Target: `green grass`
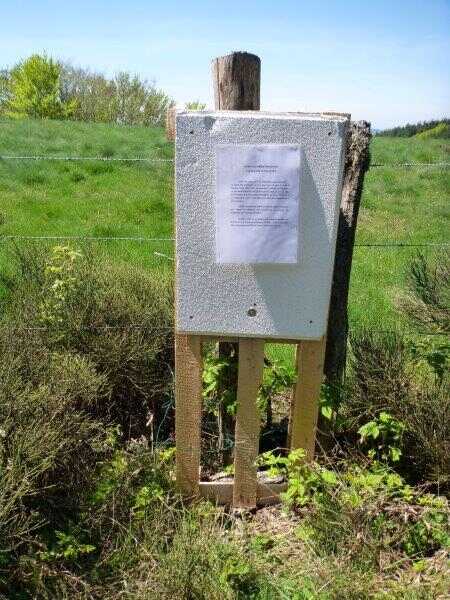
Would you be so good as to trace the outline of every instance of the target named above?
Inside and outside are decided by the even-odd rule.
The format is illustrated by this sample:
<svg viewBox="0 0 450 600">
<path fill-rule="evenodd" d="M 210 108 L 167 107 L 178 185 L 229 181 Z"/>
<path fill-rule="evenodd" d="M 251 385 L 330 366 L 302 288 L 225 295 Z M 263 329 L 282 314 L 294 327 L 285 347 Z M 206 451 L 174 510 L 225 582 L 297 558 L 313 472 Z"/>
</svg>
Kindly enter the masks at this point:
<svg viewBox="0 0 450 600">
<path fill-rule="evenodd" d="M 145 237 L 173 237 L 173 163 L 134 163 L 87 161 L 21 161 L 0 160 L 0 235 L 38 236 Z M 356 244 L 412 244 L 448 242 L 449 221 L 450 169 L 440 168 L 374 167 L 367 173 L 356 240 Z M 66 122 L 24 120 L 20 121 L 0 121 L 0 155 L 29 155 L 173 158 L 173 145 L 166 142 L 163 129 Z M 383 248 L 357 247 L 355 251 L 350 297 L 350 327 L 366 326 L 385 329 L 407 327 L 405 320 L 396 307 L 397 300 L 404 290 L 406 267 L 417 249 L 388 247 Z M 372 163 L 384 164 L 450 162 L 450 141 L 433 139 L 377 137 L 372 141 Z M 174 245 L 170 242 L 97 241 L 100 248 L 116 260 L 137 263 L 142 266 L 170 270 L 173 263 L 159 254 L 172 255 Z M 270 353 L 283 361 L 291 360 L 291 349 L 278 347 Z M 431 247 L 423 249 L 428 254 L 441 252 Z M 0 256 L 0 266 L 6 259 Z"/>
<path fill-rule="evenodd" d="M 448 233 L 450 221 L 450 170 L 439 167 L 408 168 L 374 167 L 367 172 L 355 244 L 437 244 L 450 241 Z M 363 326 L 388 329 L 407 326 L 404 319 L 396 308 L 397 300 L 405 288 L 405 273 L 409 262 L 419 249 L 408 247 L 357 247 L 355 251 L 350 292 L 350 323 L 352 327 Z M 450 162 L 450 142 L 446 140 L 422 140 L 415 138 L 391 138 L 375 137 L 372 143 L 372 163 L 379 164 Z M 443 249 L 426 247 L 420 250 L 428 255 L 437 254 Z"/>
<path fill-rule="evenodd" d="M 129 237 L 171 238 L 173 234 L 172 224 L 173 204 L 173 168 L 171 163 L 139 163 L 88 161 L 2 160 L 0 164 L 0 235 L 38 236 Z M 173 149 L 165 140 L 164 130 L 160 128 L 124 127 L 100 124 L 42 121 L 0 121 L 0 155 L 30 156 L 39 155 L 63 157 L 76 156 L 172 158 Z M 151 267 L 167 268 L 172 262 L 153 253 L 172 254 L 172 242 L 157 242 L 99 241 L 98 245 L 119 261 L 130 261 Z"/>
<path fill-rule="evenodd" d="M 88 253 L 72 262 L 71 252 L 53 252 L 51 262 L 41 252 L 15 253 L 25 268 L 12 289 L 4 315 L 5 323 L 57 323 L 59 327 L 22 332 L 6 329 L 0 340 L 0 449 L 7 469 L 0 469 L 0 528 L 0 596 L 19 598 L 181 599 L 242 600 L 313 600 L 364 599 L 431 600 L 444 596 L 448 585 L 445 557 L 447 502 L 399 484 L 394 472 L 385 477 L 353 464 L 335 471 L 336 483 L 311 497 L 298 513 L 272 508 L 238 518 L 203 502 L 185 507 L 173 489 L 173 451 L 153 448 L 146 441 L 155 426 L 155 442 L 173 440 L 172 375 L 171 289 L 145 269 L 171 269 L 172 263 L 153 254 L 173 252 L 173 243 L 107 242 L 98 240 L 77 246 L 103 248 L 109 260 Z M 0 161 L 0 236 L 87 236 L 96 238 L 122 236 L 173 237 L 172 164 L 27 161 Z M 446 455 L 445 419 L 439 387 L 433 389 L 423 367 L 411 383 L 411 369 L 395 340 L 387 347 L 362 338 L 357 361 L 362 384 L 342 418 L 362 418 L 361 402 L 372 411 L 389 406 L 394 418 L 404 418 L 409 434 L 403 448 L 408 470 L 419 470 L 414 456 L 423 456 L 423 482 Z M 446 236 L 449 171 L 378 168 L 368 172 L 357 243 L 442 242 Z M 173 156 L 162 130 L 87 124 L 24 121 L 0 123 L 0 154 Z M 375 328 L 405 327 L 395 301 L 405 286 L 405 270 L 413 250 L 356 248 L 350 306 L 352 328 L 365 323 Z M 444 161 L 448 142 L 376 138 L 373 144 L 373 162 Z M 292 360 L 292 347 L 273 346 L 272 354 L 284 361 Z M 296 478 L 305 490 L 321 471 L 306 471 Z M 0 273 L 8 263 L 8 241 L 0 245 Z M 149 326 L 123 332 L 120 325 L 144 322 Z M 439 439 L 439 454 L 435 454 L 434 439 Z"/>
</svg>

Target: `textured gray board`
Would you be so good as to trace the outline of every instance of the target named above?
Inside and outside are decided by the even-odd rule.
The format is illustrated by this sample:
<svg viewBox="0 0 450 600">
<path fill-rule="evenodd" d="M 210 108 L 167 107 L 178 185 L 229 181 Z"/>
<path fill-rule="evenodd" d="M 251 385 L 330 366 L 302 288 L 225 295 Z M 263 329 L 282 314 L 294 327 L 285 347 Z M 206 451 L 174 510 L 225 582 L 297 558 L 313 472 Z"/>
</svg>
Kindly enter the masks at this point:
<svg viewBox="0 0 450 600">
<path fill-rule="evenodd" d="M 330 114 L 275 113 L 226 111 L 210 112 L 180 112 L 176 118 L 176 331 L 194 334 L 282 339 L 317 339 L 325 335 L 329 304 L 341 191 L 345 141 L 349 117 Z M 215 148 L 221 144 L 278 144 L 300 144 L 302 153 L 301 188 L 300 263 L 293 265 L 225 265 L 215 263 Z M 248 316 L 249 309 L 255 309 L 256 315 Z"/>
</svg>

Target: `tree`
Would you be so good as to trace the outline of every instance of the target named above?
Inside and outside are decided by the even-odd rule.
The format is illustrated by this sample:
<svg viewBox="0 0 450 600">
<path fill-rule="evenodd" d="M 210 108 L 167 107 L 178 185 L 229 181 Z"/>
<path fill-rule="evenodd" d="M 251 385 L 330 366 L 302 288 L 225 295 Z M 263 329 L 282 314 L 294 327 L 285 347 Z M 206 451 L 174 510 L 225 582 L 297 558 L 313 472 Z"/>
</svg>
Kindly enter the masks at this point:
<svg viewBox="0 0 450 600">
<path fill-rule="evenodd" d="M 10 96 L 6 103 L 6 111 L 9 116 L 17 118 L 31 117 L 38 118 L 61 119 L 69 117 L 74 108 L 73 102 L 62 102 L 60 92 L 60 85 L 61 65 L 44 55 L 35 54 L 24 61 L 15 66 L 10 73 L 9 86 Z"/>
<path fill-rule="evenodd" d="M 103 74 L 92 72 L 87 69 L 74 68 L 72 65 L 65 63 L 62 68 L 60 85 L 62 101 L 72 101 L 76 103 L 73 116 L 75 120 L 117 123 L 127 125 L 163 125 L 167 108 L 172 105 L 172 99 L 163 92 L 155 87 L 154 83 L 148 82 L 126 72 L 120 72 L 112 79 L 106 78 Z"/>
</svg>

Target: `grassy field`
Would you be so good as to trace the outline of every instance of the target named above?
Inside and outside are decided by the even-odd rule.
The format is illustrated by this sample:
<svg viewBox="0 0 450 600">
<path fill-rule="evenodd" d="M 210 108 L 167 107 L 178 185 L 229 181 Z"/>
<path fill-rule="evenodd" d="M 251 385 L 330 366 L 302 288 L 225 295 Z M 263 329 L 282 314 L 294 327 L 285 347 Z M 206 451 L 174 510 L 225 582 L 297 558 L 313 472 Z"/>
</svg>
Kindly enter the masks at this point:
<svg viewBox="0 0 450 600">
<path fill-rule="evenodd" d="M 173 264 L 163 255 L 171 255 L 174 245 L 170 242 L 128 241 L 108 241 L 100 238 L 121 237 L 169 238 L 173 236 L 173 163 L 78 161 L 60 161 L 0 160 L 0 236 L 85 236 L 97 239 L 94 243 L 116 260 L 169 271 Z M 372 143 L 372 163 L 391 165 L 371 168 L 367 175 L 357 236 L 357 244 L 416 244 L 449 242 L 450 170 L 440 167 L 394 167 L 400 163 L 426 163 L 450 161 L 450 141 L 376 137 Z M 173 145 L 166 143 L 163 129 L 64 122 L 0 121 L 0 155 L 19 156 L 39 155 L 50 156 L 173 158 Z M 396 304 L 404 289 L 406 266 L 419 249 L 410 247 L 374 247 L 358 246 L 355 250 L 350 299 L 350 322 L 352 327 L 365 326 L 385 329 L 407 327 L 396 308 Z M 290 356 L 288 350 L 279 348 L 276 357 Z M 428 254 L 442 252 L 440 248 L 422 248 Z M 4 252 L 0 258 L 4 268 L 6 259 Z M 76 241 L 78 247 L 87 242 Z"/>
<path fill-rule="evenodd" d="M 171 162 L 139 163 L 92 161 L 56 161 L 2 160 L 0 164 L 0 236 L 84 236 L 94 238 L 129 237 L 172 238 L 173 167 Z M 172 156 L 172 146 L 165 141 L 164 129 L 114 127 L 110 125 L 44 121 L 0 121 L 0 155 L 41 155 L 57 157 L 71 156 L 167 158 Z M 171 264 L 154 253 L 171 254 L 173 244 L 162 242 L 108 241 L 100 240 L 94 243 L 116 260 L 136 263 L 146 266 L 166 268 Z M 77 241 L 76 246 L 82 246 L 83 241 Z"/>
<path fill-rule="evenodd" d="M 438 167 L 389 167 L 372 167 L 367 174 L 356 240 L 356 244 L 437 244 L 450 241 L 449 231 L 450 203 L 450 170 Z M 400 315 L 395 309 L 398 298 L 404 290 L 405 271 L 409 262 L 420 249 L 410 247 L 370 247 L 358 246 L 355 251 L 350 300 L 350 322 L 353 327 L 363 325 L 388 329 L 405 326 Z M 450 162 L 450 144 L 448 140 L 429 140 L 376 137 L 372 143 L 372 164 L 382 164 Z M 425 247 L 420 250 L 428 255 L 441 252 L 442 248 Z"/>
<path fill-rule="evenodd" d="M 277 423 L 261 440 L 274 451 L 259 458 L 289 485 L 282 505 L 237 514 L 206 502 L 185 502 L 174 487 L 173 316 L 171 275 L 173 244 L 146 239 L 173 236 L 173 163 L 0 159 L 0 276 L 12 269 L 11 244 L 21 268 L 4 281 L 7 301 L 0 304 L 0 599 L 154 600 L 443 600 L 448 589 L 449 508 L 443 493 L 449 489 L 447 379 L 443 369 L 444 350 L 431 345 L 411 350 L 400 337 L 363 334 L 353 340 L 353 365 L 333 424 L 337 446 L 309 465 L 299 455 L 277 456 L 285 426 Z M 388 167 L 372 168 L 367 177 L 357 244 L 442 243 L 447 238 L 449 170 Z M 24 121 L 0 123 L 0 155 L 28 155 L 172 158 L 173 150 L 162 130 L 86 124 Z M 405 271 L 415 248 L 372 248 L 361 245 L 356 248 L 350 311 L 352 328 L 366 324 L 376 329 L 408 326 L 395 306 L 405 287 Z M 377 163 L 448 161 L 449 142 L 375 138 L 372 159 Z M 216 445 L 216 391 L 205 400 L 206 419 L 202 427 L 202 478 L 224 467 Z M 47 254 L 40 246 L 56 244 L 58 236 L 76 237 L 69 244 L 82 252 L 60 247 Z M 271 354 L 287 362 L 290 350 L 274 345 Z M 266 392 L 273 399 L 289 387 L 285 383 Z M 419 310 L 429 315 L 435 304 L 418 300 Z M 434 313 L 444 329 L 448 313 Z M 437 296 L 446 292 L 434 285 Z"/>
</svg>

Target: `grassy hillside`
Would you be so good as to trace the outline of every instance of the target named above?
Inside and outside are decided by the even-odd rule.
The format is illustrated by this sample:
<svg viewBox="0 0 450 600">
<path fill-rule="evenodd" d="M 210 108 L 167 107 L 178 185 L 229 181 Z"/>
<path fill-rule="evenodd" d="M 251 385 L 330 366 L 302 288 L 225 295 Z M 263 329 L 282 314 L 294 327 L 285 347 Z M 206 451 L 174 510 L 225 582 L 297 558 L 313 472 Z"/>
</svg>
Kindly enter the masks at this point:
<svg viewBox="0 0 450 600">
<path fill-rule="evenodd" d="M 146 237 L 157 238 L 173 236 L 173 163 L 78 161 L 52 161 L 2 160 L 0 164 L 0 235 L 39 236 L 86 236 L 94 238 L 125 237 Z M 356 244 L 418 244 L 448 241 L 449 219 L 450 170 L 442 168 L 394 168 L 400 163 L 429 163 L 450 161 L 450 142 L 446 140 L 376 137 L 372 143 L 372 163 L 386 165 L 372 168 L 367 175 Z M 76 156 L 168 158 L 173 157 L 173 146 L 165 141 L 164 130 L 157 128 L 126 127 L 97 124 L 31 121 L 0 121 L 0 155 Z M 369 325 L 385 328 L 405 326 L 394 307 L 404 287 L 405 269 L 417 248 L 361 247 L 356 248 L 351 290 L 350 317 L 352 326 Z M 118 261 L 131 261 L 147 267 L 169 270 L 172 264 L 165 256 L 173 252 L 172 242 L 100 241 L 95 243 Z M 428 254 L 441 251 L 431 248 L 422 249 Z"/>
<path fill-rule="evenodd" d="M 428 130 L 418 133 L 415 137 L 422 139 L 429 139 L 450 138 L 450 125 L 447 123 L 441 123 Z"/>
</svg>

